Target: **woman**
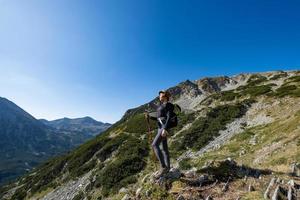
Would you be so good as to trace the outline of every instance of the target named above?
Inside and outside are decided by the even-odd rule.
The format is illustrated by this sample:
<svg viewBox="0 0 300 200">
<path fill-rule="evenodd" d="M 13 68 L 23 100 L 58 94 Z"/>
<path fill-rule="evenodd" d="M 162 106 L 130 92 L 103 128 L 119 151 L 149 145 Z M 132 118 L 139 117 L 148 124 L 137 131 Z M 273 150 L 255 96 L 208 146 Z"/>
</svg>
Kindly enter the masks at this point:
<svg viewBox="0 0 300 200">
<path fill-rule="evenodd" d="M 169 127 L 170 123 L 169 118 L 170 120 L 170 116 L 174 109 L 174 105 L 173 104 L 169 102 L 170 94 L 169 92 L 162 90 L 163 91 L 159 91 L 159 96 L 160 104 L 157 109 L 157 116 L 150 116 L 149 113 L 145 113 L 147 118 L 149 118 L 153 120 L 157 120 L 158 124 L 158 131 L 152 143 L 152 146 L 154 150 L 155 154 L 158 159 L 160 163 L 161 169 L 160 168 L 158 175 L 157 173 L 157 178 L 168 172 L 170 169 L 170 160 L 167 142 L 167 136 L 169 131 L 170 131 Z M 162 144 L 162 151 L 159 146 L 161 142 Z"/>
</svg>

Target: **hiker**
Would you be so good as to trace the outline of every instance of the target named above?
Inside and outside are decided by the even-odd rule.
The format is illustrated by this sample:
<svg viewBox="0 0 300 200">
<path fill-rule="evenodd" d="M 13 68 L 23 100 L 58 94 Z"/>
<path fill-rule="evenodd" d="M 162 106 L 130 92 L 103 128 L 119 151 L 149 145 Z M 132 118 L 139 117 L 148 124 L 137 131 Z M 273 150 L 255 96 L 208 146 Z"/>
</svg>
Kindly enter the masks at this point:
<svg viewBox="0 0 300 200">
<path fill-rule="evenodd" d="M 174 110 L 174 106 L 173 104 L 169 102 L 170 94 L 170 93 L 164 90 L 160 90 L 162 91 L 159 91 L 159 96 L 160 104 L 157 109 L 157 117 L 149 115 L 149 113 L 145 113 L 145 115 L 147 119 L 149 118 L 158 122 L 158 130 L 156 135 L 152 143 L 152 146 L 154 150 L 155 154 L 158 159 L 160 163 L 161 169 L 160 169 L 157 177 L 159 177 L 167 173 L 170 169 L 170 160 L 168 147 L 167 140 L 167 136 L 170 130 L 170 118 L 171 112 L 172 114 Z M 162 144 L 162 151 L 159 146 L 161 142 Z"/>
</svg>

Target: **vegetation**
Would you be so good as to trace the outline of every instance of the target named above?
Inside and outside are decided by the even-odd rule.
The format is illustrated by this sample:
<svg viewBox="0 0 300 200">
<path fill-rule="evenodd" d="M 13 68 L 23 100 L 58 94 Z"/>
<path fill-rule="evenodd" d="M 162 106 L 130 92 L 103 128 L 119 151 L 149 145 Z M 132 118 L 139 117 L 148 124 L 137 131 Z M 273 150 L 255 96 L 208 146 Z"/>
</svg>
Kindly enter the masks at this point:
<svg viewBox="0 0 300 200">
<path fill-rule="evenodd" d="M 232 122 L 236 118 L 240 117 L 246 113 L 247 107 L 252 101 L 246 101 L 248 102 L 238 103 L 234 105 L 222 105 L 212 109 L 211 111 L 207 113 L 206 117 L 202 117 L 194 121 L 194 122 L 190 128 L 182 133 L 180 139 L 173 142 L 171 148 L 173 151 L 177 151 L 181 152 L 190 148 L 197 150 L 204 146 L 215 137 L 217 137 L 220 130 L 226 129 L 226 124 Z"/>
<path fill-rule="evenodd" d="M 288 74 L 285 72 L 281 72 L 283 73 L 276 74 L 271 77 L 270 80 L 277 80 L 277 79 L 286 77 Z"/>
<path fill-rule="evenodd" d="M 129 118 L 126 123 L 126 127 L 124 131 L 137 134 L 140 135 L 148 131 L 146 124 L 145 118 L 143 113 L 137 113 L 130 117 Z M 152 129 L 156 128 L 156 122 L 154 120 L 150 120 L 150 128 Z"/>
<path fill-rule="evenodd" d="M 176 127 L 172 128 L 172 132 L 177 132 L 182 129 L 185 125 L 190 123 L 194 121 L 196 116 L 196 112 L 188 113 L 187 113 L 182 112 L 178 113 L 178 125 Z"/>
<path fill-rule="evenodd" d="M 85 196 L 83 192 L 81 191 L 71 200 L 80 200 L 84 199 Z"/>
<path fill-rule="evenodd" d="M 239 93 L 237 93 L 233 90 L 229 90 L 227 91 L 222 91 L 213 95 L 212 96 L 213 99 L 218 99 L 222 101 L 232 101 L 236 99 L 237 98 L 241 97 L 241 94 Z"/>
<path fill-rule="evenodd" d="M 293 97 L 300 97 L 300 76 L 293 76 L 285 80 L 285 83 L 280 86 L 272 95 L 278 97 L 292 96 Z"/>
<path fill-rule="evenodd" d="M 102 162 L 106 160 L 107 158 L 111 156 L 112 152 L 116 150 L 128 137 L 129 136 L 124 133 L 121 133 L 121 134 L 113 138 L 106 142 L 104 146 L 101 149 L 96 155 L 97 158 Z"/>
<path fill-rule="evenodd" d="M 267 78 L 266 77 L 259 74 L 254 74 L 250 76 L 247 82 L 248 84 L 248 86 L 252 86 L 257 85 L 266 81 L 267 81 Z"/>
<path fill-rule="evenodd" d="M 97 187 L 101 186 L 102 188 L 103 195 L 106 196 L 111 193 L 116 193 L 120 188 L 132 183 L 136 182 L 135 174 L 139 172 L 144 168 L 146 164 L 145 157 L 148 156 L 149 150 L 148 144 L 146 139 L 142 140 L 142 141 L 136 138 L 131 136 L 126 141 L 120 148 L 117 155 L 116 154 L 116 159 L 111 162 L 105 167 L 100 172 L 97 177 L 95 185 Z"/>
<path fill-rule="evenodd" d="M 190 158 L 186 158 L 182 160 L 179 162 L 179 168 L 185 170 L 190 169 L 192 166 L 190 162 L 192 160 Z"/>
<path fill-rule="evenodd" d="M 273 86 L 277 85 L 272 83 L 271 84 L 263 85 L 248 85 L 238 87 L 237 90 L 240 91 L 241 95 L 250 95 L 252 97 L 257 97 L 257 96 L 266 94 L 272 92 L 272 86 Z"/>
</svg>

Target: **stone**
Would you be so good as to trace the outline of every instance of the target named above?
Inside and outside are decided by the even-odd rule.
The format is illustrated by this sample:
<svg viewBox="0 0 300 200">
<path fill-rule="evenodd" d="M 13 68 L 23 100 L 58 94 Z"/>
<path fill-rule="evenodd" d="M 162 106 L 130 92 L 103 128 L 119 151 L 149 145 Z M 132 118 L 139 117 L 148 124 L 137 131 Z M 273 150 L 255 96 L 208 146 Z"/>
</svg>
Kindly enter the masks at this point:
<svg viewBox="0 0 300 200">
<path fill-rule="evenodd" d="M 223 192 L 226 192 L 229 188 L 229 179 L 225 184 L 222 189 Z"/>
<path fill-rule="evenodd" d="M 249 144 L 254 145 L 258 144 L 257 143 L 257 135 L 255 135 L 250 139 Z"/>
<path fill-rule="evenodd" d="M 185 200 L 185 198 L 181 195 L 180 195 L 175 199 L 178 200 Z"/>
<path fill-rule="evenodd" d="M 255 191 L 255 190 L 252 184 L 250 184 L 248 188 L 248 192 L 250 192 Z"/>
<path fill-rule="evenodd" d="M 150 175 L 151 174 L 148 174 L 144 176 L 142 180 L 142 183 L 144 183 L 149 179 Z"/>
<path fill-rule="evenodd" d="M 271 177 L 273 178 L 271 179 L 269 184 L 264 194 L 264 199 L 269 199 L 269 195 L 271 187 L 275 184 L 276 177 L 275 179 L 275 177 Z"/>
<path fill-rule="evenodd" d="M 272 197 L 272 200 L 278 200 L 280 190 L 280 186 L 278 185 L 275 190 Z"/>
<path fill-rule="evenodd" d="M 288 195 L 287 196 L 288 200 L 293 200 L 293 196 L 292 189 L 291 185 L 289 185 L 288 190 Z"/>
<path fill-rule="evenodd" d="M 180 178 L 182 175 L 181 171 L 177 168 L 171 168 L 169 172 L 165 175 L 163 176 L 168 179 L 172 179 L 172 180 Z"/>
<path fill-rule="evenodd" d="M 205 200 L 213 200 L 213 199 L 210 195 L 208 196 L 207 197 Z"/>
<path fill-rule="evenodd" d="M 200 187 L 208 181 L 209 181 L 209 179 L 208 175 L 202 175 L 198 178 L 198 182 L 200 186 Z"/>
<path fill-rule="evenodd" d="M 142 188 L 138 188 L 136 191 L 136 196 L 138 199 L 141 195 Z"/>
<path fill-rule="evenodd" d="M 151 190 L 146 190 L 145 195 L 148 197 L 150 197 L 151 194 Z"/>
<path fill-rule="evenodd" d="M 189 170 L 184 173 L 184 176 L 190 178 L 195 177 L 197 175 L 196 170 L 197 172 L 197 168 L 193 167 L 193 168 Z"/>
<path fill-rule="evenodd" d="M 127 193 L 128 190 L 124 187 L 122 187 L 121 189 L 120 187 L 119 193 Z"/>
<path fill-rule="evenodd" d="M 131 200 L 130 196 L 127 194 L 125 194 L 121 200 Z"/>
</svg>

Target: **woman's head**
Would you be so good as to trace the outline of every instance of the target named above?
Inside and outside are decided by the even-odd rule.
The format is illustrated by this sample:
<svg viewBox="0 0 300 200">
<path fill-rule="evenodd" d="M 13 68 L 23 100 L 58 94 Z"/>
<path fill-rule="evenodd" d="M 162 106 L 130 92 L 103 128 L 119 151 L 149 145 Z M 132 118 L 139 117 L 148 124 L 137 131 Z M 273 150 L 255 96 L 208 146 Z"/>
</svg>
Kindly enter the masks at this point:
<svg viewBox="0 0 300 200">
<path fill-rule="evenodd" d="M 159 91 L 159 99 L 161 102 L 168 101 L 169 101 L 171 95 L 170 94 L 170 93 L 164 90 L 160 90 L 162 91 Z"/>
</svg>

